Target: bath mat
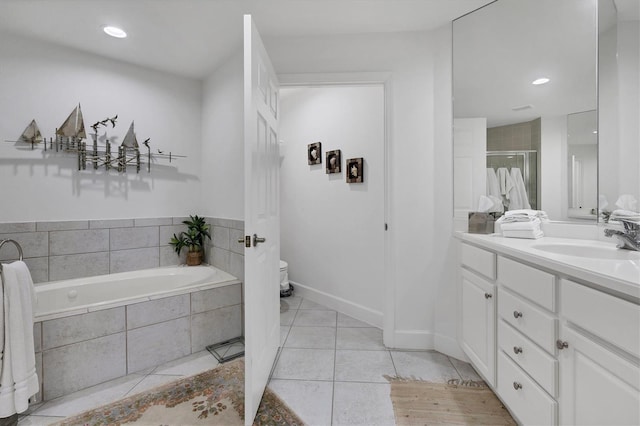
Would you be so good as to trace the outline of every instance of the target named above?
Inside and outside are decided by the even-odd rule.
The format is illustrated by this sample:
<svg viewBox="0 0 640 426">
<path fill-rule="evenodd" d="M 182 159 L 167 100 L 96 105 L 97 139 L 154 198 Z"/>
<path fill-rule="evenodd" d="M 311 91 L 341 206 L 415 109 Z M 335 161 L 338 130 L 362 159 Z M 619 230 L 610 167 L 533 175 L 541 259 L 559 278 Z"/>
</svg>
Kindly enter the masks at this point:
<svg viewBox="0 0 640 426">
<path fill-rule="evenodd" d="M 391 384 L 391 398 L 397 426 L 432 425 L 513 425 L 517 424 L 510 414 L 491 390 L 484 382 L 452 380 L 447 383 L 433 383 L 411 378 L 391 377 L 385 376 Z"/>
<path fill-rule="evenodd" d="M 123 425 L 127 424 L 140 425 L 186 426 L 191 425 L 221 425 L 228 426 L 244 424 L 244 359 L 242 358 L 221 365 L 211 370 L 158 387 L 60 421 L 55 426 L 85 425 L 89 426 L 106 425 Z M 304 424 L 294 412 L 267 387 L 264 394 L 253 425 L 295 426 Z"/>
</svg>

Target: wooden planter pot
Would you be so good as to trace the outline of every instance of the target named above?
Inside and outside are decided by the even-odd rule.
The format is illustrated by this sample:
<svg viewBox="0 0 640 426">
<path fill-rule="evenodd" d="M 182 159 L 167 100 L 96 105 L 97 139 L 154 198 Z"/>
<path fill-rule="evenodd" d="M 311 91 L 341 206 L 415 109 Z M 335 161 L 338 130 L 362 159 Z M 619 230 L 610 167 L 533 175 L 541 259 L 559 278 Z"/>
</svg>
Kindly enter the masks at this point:
<svg viewBox="0 0 640 426">
<path fill-rule="evenodd" d="M 186 262 L 188 266 L 196 266 L 201 264 L 202 262 L 202 251 L 199 251 L 195 252 L 187 252 Z"/>
</svg>

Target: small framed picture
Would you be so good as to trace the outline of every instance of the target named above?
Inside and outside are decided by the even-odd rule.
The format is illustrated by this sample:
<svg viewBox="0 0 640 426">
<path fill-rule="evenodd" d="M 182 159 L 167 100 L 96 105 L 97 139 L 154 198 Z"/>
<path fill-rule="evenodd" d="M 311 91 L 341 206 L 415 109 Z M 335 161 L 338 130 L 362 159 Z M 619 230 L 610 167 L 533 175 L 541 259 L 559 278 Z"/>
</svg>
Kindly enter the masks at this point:
<svg viewBox="0 0 640 426">
<path fill-rule="evenodd" d="M 341 173 L 341 151 L 339 150 L 326 151 L 326 174 Z"/>
<path fill-rule="evenodd" d="M 314 142 L 316 143 L 309 144 L 308 147 L 308 164 L 311 165 L 317 164 L 321 164 L 322 160 L 321 153 L 321 142 Z"/>
<path fill-rule="evenodd" d="M 346 161 L 346 183 L 363 183 L 363 158 L 353 158 Z"/>
</svg>

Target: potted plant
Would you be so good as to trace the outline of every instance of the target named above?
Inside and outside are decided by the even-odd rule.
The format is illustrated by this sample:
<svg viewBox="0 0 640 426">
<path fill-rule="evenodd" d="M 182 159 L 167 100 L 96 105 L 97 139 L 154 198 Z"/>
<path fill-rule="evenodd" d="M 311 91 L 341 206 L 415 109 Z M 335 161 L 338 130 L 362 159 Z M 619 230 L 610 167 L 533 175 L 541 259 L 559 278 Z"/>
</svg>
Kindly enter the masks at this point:
<svg viewBox="0 0 640 426">
<path fill-rule="evenodd" d="M 190 214 L 190 219 L 181 222 L 187 226 L 187 232 L 182 232 L 178 235 L 174 234 L 170 241 L 170 245 L 174 247 L 175 252 L 179 255 L 183 248 L 187 248 L 187 265 L 192 266 L 198 265 L 202 263 L 204 248 L 205 237 L 211 239 L 210 231 L 210 225 L 206 223 L 204 218 L 196 215 L 192 216 Z"/>
</svg>

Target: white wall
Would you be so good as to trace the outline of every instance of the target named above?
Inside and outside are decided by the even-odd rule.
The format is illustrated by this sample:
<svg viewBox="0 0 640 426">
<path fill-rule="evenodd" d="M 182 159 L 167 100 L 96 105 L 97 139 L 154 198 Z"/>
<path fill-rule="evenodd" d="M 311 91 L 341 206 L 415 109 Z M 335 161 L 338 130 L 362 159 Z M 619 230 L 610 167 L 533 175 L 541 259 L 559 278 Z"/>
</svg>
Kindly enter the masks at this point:
<svg viewBox="0 0 640 426">
<path fill-rule="evenodd" d="M 615 27 L 600 35 L 599 66 L 599 148 L 599 193 L 607 198 L 608 203 L 607 210 L 616 210 L 615 202 L 621 194 L 632 194 L 640 203 L 640 142 L 640 104 L 637 100 L 640 96 L 640 85 L 639 81 L 640 67 L 640 24 L 636 21 L 619 21 Z"/>
<path fill-rule="evenodd" d="M 598 158 L 600 172 L 598 186 L 599 195 L 606 197 L 608 204 L 604 209 L 611 211 L 615 208 L 614 204 L 617 199 L 619 186 L 618 165 L 620 148 L 618 131 L 618 94 L 619 88 L 617 62 L 617 25 L 607 31 L 599 34 L 599 58 L 598 115 Z M 602 210 L 604 206 L 598 206 Z"/>
<path fill-rule="evenodd" d="M 201 88 L 200 82 L 106 59 L 69 49 L 4 34 L 0 46 L 0 189 L 2 196 L 0 222 L 170 216 L 182 216 L 194 212 L 199 205 L 200 186 Z M 152 148 L 188 156 L 171 164 L 161 161 L 153 164 L 151 173 L 142 170 L 137 176 L 134 169 L 123 176 L 114 171 L 92 170 L 77 172 L 77 156 L 19 149 L 3 140 L 16 140 L 30 121 L 35 118 L 45 138 L 52 137 L 56 127 L 62 123 L 77 103 L 81 103 L 88 135 L 94 122 L 118 114 L 117 128 L 107 130 L 109 136 L 118 136 L 121 142 L 133 119 L 139 143 L 150 137 Z"/>
<path fill-rule="evenodd" d="M 299 290 L 305 289 L 315 293 L 315 297 L 329 295 L 334 299 L 342 299 L 341 310 L 381 327 L 384 296 L 384 89 L 382 85 L 338 86 L 281 88 L 280 150 L 281 162 L 281 258 L 289 263 L 289 278 Z M 355 157 L 364 157 L 364 183 L 346 183 L 346 160 Z M 326 151 L 341 149 L 341 173 L 326 174 Z M 322 142 L 322 164 L 307 165 L 307 144 L 318 141 Z"/>
<path fill-rule="evenodd" d="M 389 149 L 391 197 L 389 201 L 390 276 L 386 286 L 393 286 L 390 291 L 385 287 L 385 298 L 395 305 L 395 318 L 385 318 L 395 331 L 386 342 L 389 346 L 411 348 L 434 348 L 436 338 L 436 308 L 442 288 L 447 294 L 447 306 L 451 306 L 451 291 L 456 284 L 453 274 L 455 263 L 451 246 L 452 188 L 451 153 L 450 58 L 450 45 L 442 33 L 450 30 L 449 26 L 435 33 L 402 33 L 347 36 L 267 39 L 266 45 L 277 73 L 329 73 L 378 71 L 391 73 Z M 455 348 L 455 313 L 439 312 L 437 320 L 447 324 L 441 330 L 445 339 Z M 433 100 L 437 92 L 437 105 Z"/>
<path fill-rule="evenodd" d="M 617 37 L 618 47 L 618 81 L 620 86 L 618 91 L 619 99 L 618 109 L 619 115 L 619 131 L 620 145 L 618 170 L 619 176 L 619 195 L 626 194 L 632 194 L 638 202 L 637 208 L 640 212 L 640 77 L 640 21 L 618 21 L 618 33 Z"/>
<path fill-rule="evenodd" d="M 433 299 L 434 329 L 434 341 L 433 348 L 439 351 L 462 359 L 466 358 L 457 343 L 459 308 L 458 292 L 459 284 L 458 274 L 459 270 L 457 249 L 459 242 L 452 237 L 454 223 L 446 218 L 453 218 L 453 160 L 446 160 L 453 157 L 452 114 L 452 33 L 450 24 L 434 31 L 434 142 L 433 146 L 434 172 L 437 177 L 433 184 L 434 188 L 433 197 L 431 202 L 434 207 L 430 218 L 434 221 L 432 261 L 434 275 L 431 282 L 435 287 Z"/>
<path fill-rule="evenodd" d="M 203 89 L 202 124 L 202 202 L 204 214 L 214 217 L 244 220 L 244 169 L 243 108 L 243 53 L 239 52 L 230 58 L 205 80 Z"/>
<path fill-rule="evenodd" d="M 559 117 L 541 117 L 541 152 L 538 157 L 541 164 L 541 174 L 540 178 L 541 184 L 541 202 L 540 209 L 546 211 L 549 217 L 559 220 L 567 220 L 568 203 L 567 158 L 567 116 Z"/>
</svg>

